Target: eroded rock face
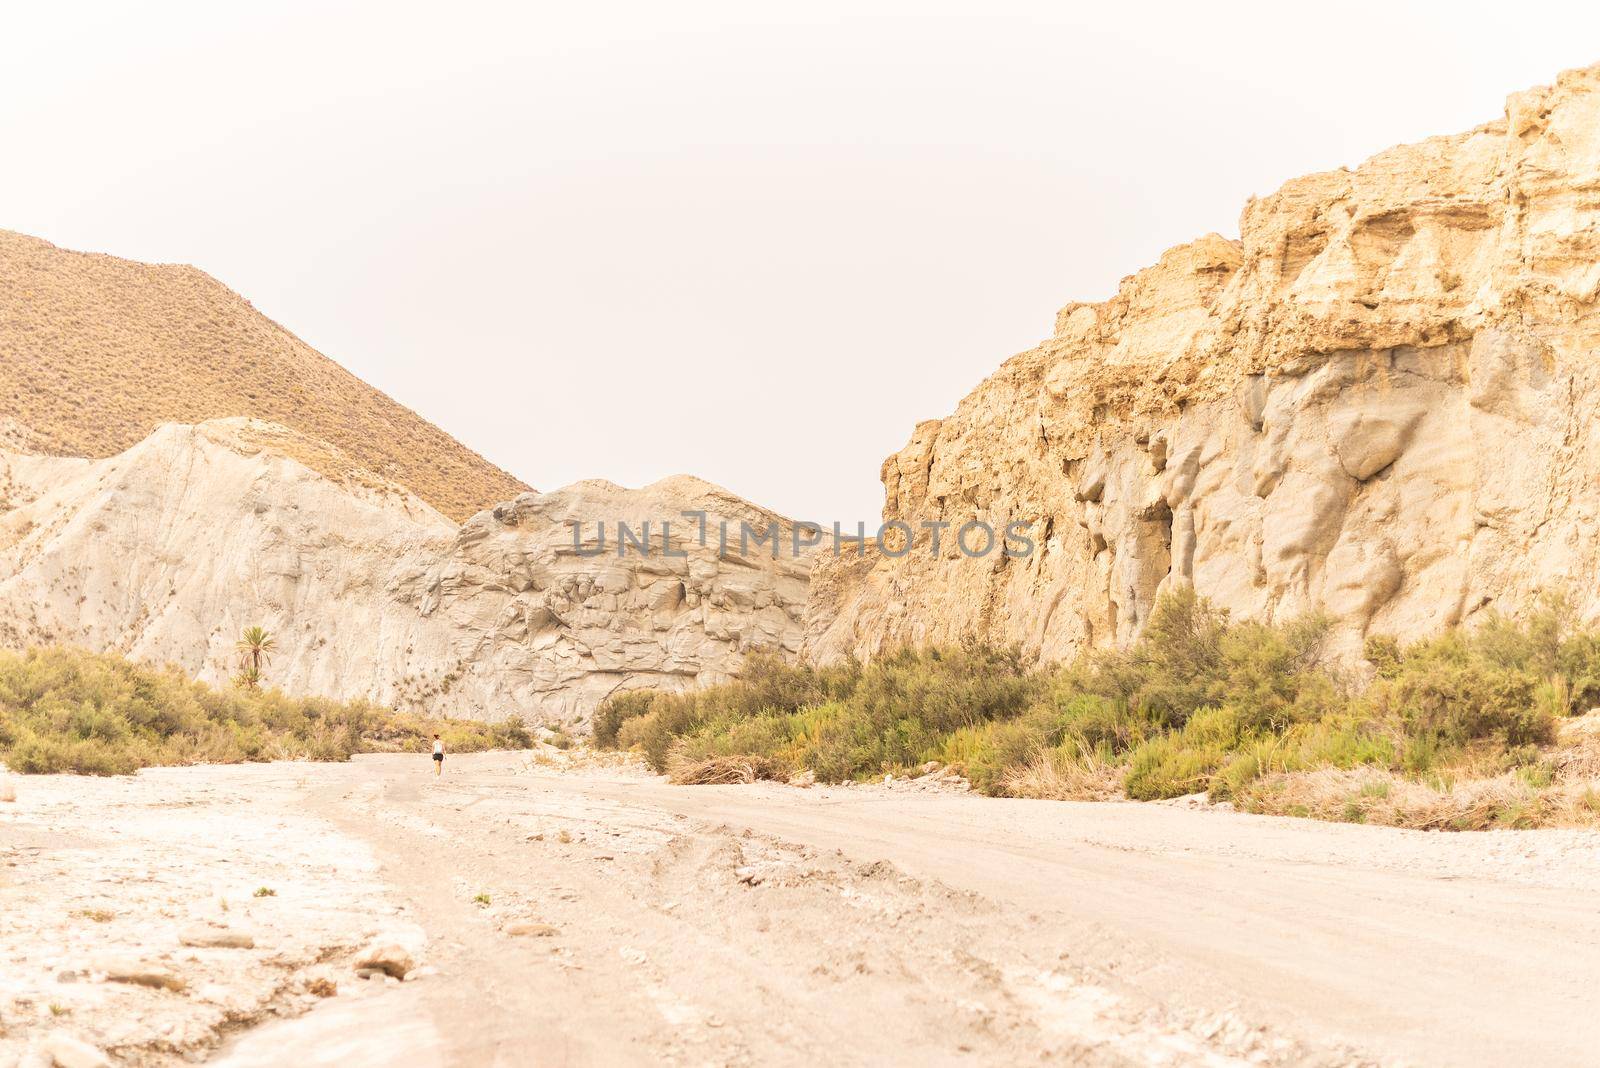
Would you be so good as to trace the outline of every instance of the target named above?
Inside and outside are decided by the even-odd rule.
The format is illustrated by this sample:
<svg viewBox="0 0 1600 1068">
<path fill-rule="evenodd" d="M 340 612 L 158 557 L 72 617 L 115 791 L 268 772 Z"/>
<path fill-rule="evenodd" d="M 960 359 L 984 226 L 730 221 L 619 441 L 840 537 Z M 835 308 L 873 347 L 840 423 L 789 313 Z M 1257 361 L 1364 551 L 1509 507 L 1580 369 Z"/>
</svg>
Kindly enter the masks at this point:
<svg viewBox="0 0 1600 1068">
<path fill-rule="evenodd" d="M 356 472 L 338 483 L 299 460 L 310 449 L 329 449 L 273 424 L 235 418 L 191 426 L 169 424 L 132 449 L 103 461 L 0 452 L 0 644 L 14 647 L 59 642 L 175 664 L 210 682 L 224 682 L 237 668 L 233 643 L 244 626 L 260 623 L 278 639 L 266 679 L 290 692 L 367 699 L 398 707 L 484 719 L 523 714 L 536 721 L 579 720 L 616 689 L 645 686 L 678 689 L 725 680 L 756 650 L 792 655 L 799 649 L 808 564 L 787 554 L 725 552 L 717 538 L 718 520 L 777 530 L 792 543 L 788 522 L 698 479 L 679 476 L 636 491 L 589 481 L 549 494 L 527 493 L 458 526 L 400 486 L 344 462 L 321 467 Z M 650 552 L 617 553 L 617 523 L 638 534 L 651 522 Z M 686 511 L 705 512 L 710 535 L 703 546 Z M 662 553 L 662 520 L 671 521 L 674 556 Z"/>
<path fill-rule="evenodd" d="M 750 653 L 798 654 L 807 592 L 809 558 L 793 556 L 791 523 L 699 479 L 678 475 L 637 491 L 592 479 L 549 494 L 530 493 L 467 521 L 444 558 L 416 583 L 420 615 L 457 636 L 452 649 L 468 692 L 509 694 L 515 704 L 542 706 L 569 720 L 587 713 L 614 690 L 639 688 L 684 689 L 728 680 Z M 780 543 L 776 558 L 747 538 L 742 551 L 737 541 L 742 522 L 754 530 L 776 529 Z M 700 522 L 684 513 L 704 513 L 707 534 L 702 544 Z M 619 545 L 619 524 L 636 539 Z M 730 542 L 724 545 L 719 531 L 726 521 Z"/>
<path fill-rule="evenodd" d="M 1239 243 L 1213 235 L 1168 252 L 1157 265 L 1127 279 L 1111 301 L 1065 307 L 1050 340 L 1010 360 L 945 419 L 918 425 L 907 446 L 884 463 L 885 517 L 912 523 L 1031 520 L 1040 548 L 1030 557 L 968 559 L 954 552 L 839 561 L 820 556 L 808 615 L 807 652 L 822 658 L 975 635 L 1055 658 L 1133 640 L 1165 587 L 1185 582 L 1240 616 L 1277 620 L 1315 609 L 1337 617 L 1339 643 L 1350 650 L 1370 631 L 1417 637 L 1493 606 L 1513 610 L 1540 589 L 1567 588 L 1590 616 L 1600 613 L 1595 515 L 1600 506 L 1597 351 L 1600 334 L 1600 67 L 1511 98 L 1502 122 L 1382 153 L 1357 169 L 1307 176 L 1245 207 Z"/>
</svg>

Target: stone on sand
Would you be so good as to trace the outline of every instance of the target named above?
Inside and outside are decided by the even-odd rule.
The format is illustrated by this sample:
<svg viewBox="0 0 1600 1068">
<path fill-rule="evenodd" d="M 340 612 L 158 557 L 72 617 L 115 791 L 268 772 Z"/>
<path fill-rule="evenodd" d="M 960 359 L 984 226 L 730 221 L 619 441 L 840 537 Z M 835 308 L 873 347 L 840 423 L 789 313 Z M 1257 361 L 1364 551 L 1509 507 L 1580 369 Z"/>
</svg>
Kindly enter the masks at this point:
<svg viewBox="0 0 1600 1068">
<path fill-rule="evenodd" d="M 64 1033 L 57 1033 L 47 1037 L 41 1045 L 42 1052 L 48 1056 L 49 1062 L 58 1068 L 109 1068 L 111 1061 L 100 1049 L 82 1040 Z"/>
<path fill-rule="evenodd" d="M 415 965 L 413 958 L 403 946 L 393 942 L 376 942 L 367 948 L 357 959 L 355 965 L 357 970 L 370 969 L 401 980 Z"/>
<path fill-rule="evenodd" d="M 256 947 L 253 936 L 224 926 L 205 924 L 200 924 L 185 928 L 179 935 L 180 944 L 195 948 L 227 948 L 250 949 Z"/>
<path fill-rule="evenodd" d="M 91 963 L 89 971 L 103 973 L 108 981 L 139 985 L 181 993 L 186 987 L 185 979 L 164 966 L 128 958 L 105 957 L 97 959 Z"/>
</svg>

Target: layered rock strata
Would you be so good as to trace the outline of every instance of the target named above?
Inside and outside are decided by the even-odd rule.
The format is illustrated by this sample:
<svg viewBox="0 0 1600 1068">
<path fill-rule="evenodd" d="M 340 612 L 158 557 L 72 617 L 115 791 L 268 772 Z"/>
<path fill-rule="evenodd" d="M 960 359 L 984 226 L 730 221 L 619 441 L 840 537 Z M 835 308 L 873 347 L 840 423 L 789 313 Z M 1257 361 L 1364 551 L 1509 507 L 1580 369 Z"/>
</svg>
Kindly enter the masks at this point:
<svg viewBox="0 0 1600 1068">
<path fill-rule="evenodd" d="M 1213 235 L 1172 250 L 1101 304 L 1068 304 L 1044 343 L 1009 360 L 944 419 L 918 425 L 907 446 L 884 462 L 885 517 L 911 524 L 1031 521 L 1040 546 L 1032 556 L 969 558 L 953 550 L 839 560 L 823 557 L 814 579 L 805 650 L 823 659 L 901 644 L 973 637 L 1018 644 L 1047 659 L 1133 640 L 1162 591 L 1183 582 L 1242 617 L 1275 620 L 1318 610 L 1335 618 L 1338 645 L 1349 650 L 1374 631 L 1416 637 L 1495 608 L 1516 610 L 1542 589 L 1567 589 L 1590 617 L 1600 614 L 1600 459 L 1600 360 L 1600 67 L 1510 98 L 1503 118 L 1465 133 L 1392 149 L 1355 168 L 1307 176 L 1245 206 L 1238 242 Z"/>
</svg>

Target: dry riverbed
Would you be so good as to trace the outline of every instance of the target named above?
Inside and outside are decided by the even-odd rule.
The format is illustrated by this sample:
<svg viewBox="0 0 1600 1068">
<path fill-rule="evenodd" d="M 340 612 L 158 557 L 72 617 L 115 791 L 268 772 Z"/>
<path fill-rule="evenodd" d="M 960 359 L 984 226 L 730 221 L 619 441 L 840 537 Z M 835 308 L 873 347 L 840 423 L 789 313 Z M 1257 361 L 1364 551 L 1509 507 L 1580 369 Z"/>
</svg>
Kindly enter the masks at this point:
<svg viewBox="0 0 1600 1068">
<path fill-rule="evenodd" d="M 226 1037 L 276 1015 L 303 1012 L 328 993 L 357 987 L 344 963 L 379 933 L 421 949 L 424 933 L 388 895 L 371 849 L 304 810 L 299 797 L 307 787 L 304 765 L 150 769 L 129 778 L 47 776 L 11 780 L 18 798 L 0 809 L 0 1064 L 35 1063 L 79 1040 L 118 1054 L 131 1063 L 160 1063 L 205 1055 Z"/>
<path fill-rule="evenodd" d="M 604 766 L 553 752 L 452 757 L 439 781 L 423 757 L 381 756 L 340 763 L 151 769 L 122 779 L 14 778 L 18 800 L 0 803 L 0 1065 L 96 1064 L 353 1065 L 1045 1063 L 1118 1064 L 1583 1063 L 1597 1038 L 1586 1000 L 1595 987 L 1600 924 L 1589 890 L 1600 876 L 1596 835 L 1565 831 L 1446 835 L 1271 819 L 1167 806 L 996 801 L 929 787 L 672 787 L 630 765 Z"/>
</svg>

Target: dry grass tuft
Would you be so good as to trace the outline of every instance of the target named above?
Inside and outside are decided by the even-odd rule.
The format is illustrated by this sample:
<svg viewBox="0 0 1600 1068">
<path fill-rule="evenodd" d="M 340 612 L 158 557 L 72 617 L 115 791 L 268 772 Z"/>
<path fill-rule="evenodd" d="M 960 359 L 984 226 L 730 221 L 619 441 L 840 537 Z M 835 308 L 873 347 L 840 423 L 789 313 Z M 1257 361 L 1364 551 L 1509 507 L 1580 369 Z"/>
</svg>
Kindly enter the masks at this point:
<svg viewBox="0 0 1600 1068">
<path fill-rule="evenodd" d="M 1001 778 L 1001 790 L 1006 796 L 1058 800 L 1111 800 L 1123 797 L 1122 783 L 1124 770 L 1103 760 L 1093 752 L 1078 758 L 1070 757 L 1058 748 L 1041 752 L 1026 764 L 1010 768 Z"/>
<path fill-rule="evenodd" d="M 280 424 L 335 447 L 325 455 L 312 451 L 297 457 L 335 480 L 347 474 L 340 453 L 377 475 L 398 483 L 458 522 L 528 488 L 414 413 L 355 377 L 258 312 L 244 299 L 193 266 L 143 264 L 108 256 L 67 251 L 35 238 L 0 230 L 0 433 L 0 440 L 57 455 L 104 457 L 124 451 L 167 422 L 195 423 L 244 415 Z"/>
<path fill-rule="evenodd" d="M 763 780 L 786 780 L 788 770 L 776 761 L 762 756 L 740 757 L 719 757 L 702 760 L 675 763 L 669 771 L 670 782 L 682 785 L 725 785 L 748 784 Z"/>
<path fill-rule="evenodd" d="M 1418 829 L 1462 831 L 1560 826 L 1594 826 L 1600 819 L 1600 784 L 1593 780 L 1569 781 L 1541 787 L 1530 784 L 1525 777 L 1513 771 L 1491 778 L 1429 783 L 1414 781 L 1387 769 L 1367 767 L 1346 770 L 1329 768 L 1262 777 L 1239 798 L 1239 807 L 1252 812 Z"/>
</svg>

